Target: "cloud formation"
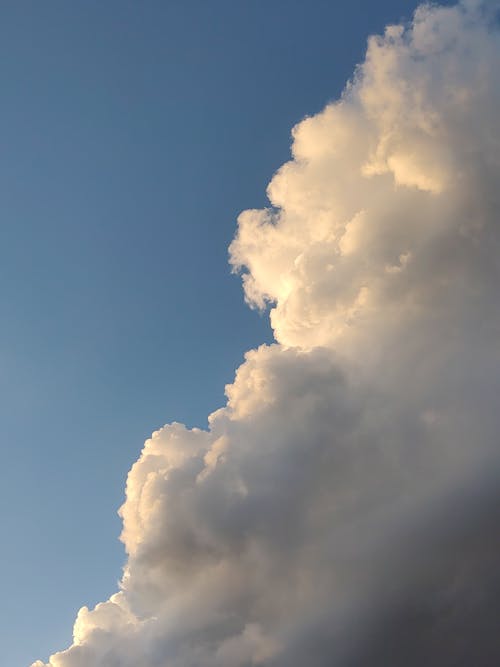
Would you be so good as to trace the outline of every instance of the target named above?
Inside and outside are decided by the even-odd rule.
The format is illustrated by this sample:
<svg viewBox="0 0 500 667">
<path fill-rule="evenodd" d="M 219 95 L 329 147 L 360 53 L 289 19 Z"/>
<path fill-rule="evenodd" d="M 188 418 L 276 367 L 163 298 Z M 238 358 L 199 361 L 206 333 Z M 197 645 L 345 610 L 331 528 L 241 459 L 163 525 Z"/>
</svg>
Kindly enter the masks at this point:
<svg viewBox="0 0 500 667">
<path fill-rule="evenodd" d="M 154 433 L 128 475 L 122 537 L 128 556 L 119 592 L 92 610 L 79 610 L 72 646 L 31 667 L 332 667 L 423 667 L 495 667 L 500 664 L 499 619 L 500 419 L 497 405 L 500 394 L 500 220 L 500 33 L 495 12 L 500 3 L 464 0 L 455 7 L 420 6 L 409 26 L 389 26 L 383 36 L 370 38 L 366 56 L 340 99 L 293 129 L 292 159 L 277 172 L 268 188 L 270 208 L 242 212 L 230 251 L 232 267 L 242 271 L 246 300 L 254 307 L 270 306 L 276 344 L 249 351 L 227 392 L 227 405 L 210 416 L 208 431 L 173 423 Z"/>
</svg>

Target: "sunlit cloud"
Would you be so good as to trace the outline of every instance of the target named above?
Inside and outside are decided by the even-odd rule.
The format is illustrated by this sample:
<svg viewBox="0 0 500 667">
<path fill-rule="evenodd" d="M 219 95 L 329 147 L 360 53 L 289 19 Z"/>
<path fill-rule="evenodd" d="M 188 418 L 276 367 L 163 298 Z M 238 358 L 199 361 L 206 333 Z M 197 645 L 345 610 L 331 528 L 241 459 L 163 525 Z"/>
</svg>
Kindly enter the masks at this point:
<svg viewBox="0 0 500 667">
<path fill-rule="evenodd" d="M 32 667 L 226 667 L 439 666 L 500 665 L 498 634 L 500 471 L 498 398 L 500 394 L 500 224 L 500 34 L 494 13 L 500 4 L 464 1 L 453 7 L 420 6 L 409 26 L 389 26 L 383 36 L 370 38 L 364 62 L 357 68 L 340 99 L 293 128 L 292 158 L 271 178 L 268 209 L 242 212 L 230 251 L 231 265 L 242 274 L 246 300 L 252 307 L 268 308 L 277 343 L 250 351 L 226 391 L 227 404 L 209 417 L 209 430 L 189 429 L 175 422 L 152 434 L 128 476 L 125 502 L 120 510 L 127 561 L 118 593 L 92 610 L 82 607 L 75 622 L 73 645 Z"/>
</svg>

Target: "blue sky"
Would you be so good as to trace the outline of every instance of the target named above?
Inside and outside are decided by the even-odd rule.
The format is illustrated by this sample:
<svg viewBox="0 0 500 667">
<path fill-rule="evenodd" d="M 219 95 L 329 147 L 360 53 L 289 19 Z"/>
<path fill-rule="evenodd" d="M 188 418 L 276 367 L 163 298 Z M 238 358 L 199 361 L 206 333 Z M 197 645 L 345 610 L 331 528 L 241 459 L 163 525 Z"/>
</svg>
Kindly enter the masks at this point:
<svg viewBox="0 0 500 667">
<path fill-rule="evenodd" d="M 3 457 L 0 511 L 2 526 L 0 623 L 5 664 L 22 666 L 69 643 L 75 611 L 83 604 L 92 605 L 114 592 L 123 559 L 116 508 L 122 503 L 125 475 L 151 431 L 171 420 L 204 427 L 207 414 L 223 403 L 223 390 L 247 349 L 271 339 L 268 322 L 244 305 L 239 279 L 230 275 L 226 253 L 240 209 L 266 205 L 265 188 L 271 174 L 288 157 L 291 126 L 338 95 L 364 51 L 367 35 L 410 15 L 416 3 L 398 0 L 337 2 L 316 0 L 226 1 L 171 2 L 6 2 L 0 10 L 0 79 L 2 94 L 0 140 L 1 235 L 0 432 Z"/>
</svg>

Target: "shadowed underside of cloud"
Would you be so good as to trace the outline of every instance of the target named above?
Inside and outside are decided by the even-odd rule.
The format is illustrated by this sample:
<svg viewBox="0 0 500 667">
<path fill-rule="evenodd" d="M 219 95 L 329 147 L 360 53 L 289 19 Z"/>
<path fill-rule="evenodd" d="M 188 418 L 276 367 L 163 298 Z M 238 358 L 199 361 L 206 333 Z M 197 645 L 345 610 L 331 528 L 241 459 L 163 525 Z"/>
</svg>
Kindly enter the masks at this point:
<svg viewBox="0 0 500 667">
<path fill-rule="evenodd" d="M 500 251 L 500 34 L 495 13 L 499 3 L 464 1 L 454 7 L 420 6 L 410 26 L 389 26 L 383 36 L 370 38 L 366 58 L 338 101 L 293 128 L 292 159 L 277 172 L 268 188 L 271 208 L 243 212 L 230 251 L 232 266 L 242 271 L 246 297 L 251 306 L 269 306 L 277 343 L 250 351 L 227 391 L 227 405 L 210 416 L 208 431 L 171 424 L 154 433 L 128 475 L 122 537 L 128 556 L 119 592 L 92 610 L 81 608 L 75 624 L 73 646 L 50 657 L 49 667 L 351 667 L 467 667 L 500 665 L 498 621 L 500 614 L 500 467 L 498 398 L 500 394 Z"/>
</svg>

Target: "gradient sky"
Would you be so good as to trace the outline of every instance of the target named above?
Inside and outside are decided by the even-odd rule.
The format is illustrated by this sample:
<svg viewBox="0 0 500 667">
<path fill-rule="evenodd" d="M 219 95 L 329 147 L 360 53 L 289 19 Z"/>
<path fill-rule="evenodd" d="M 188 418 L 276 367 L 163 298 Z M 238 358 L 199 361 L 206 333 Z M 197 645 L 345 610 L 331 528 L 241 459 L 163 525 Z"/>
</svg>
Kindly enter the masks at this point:
<svg viewBox="0 0 500 667">
<path fill-rule="evenodd" d="M 3 2 L 0 11 L 0 74 L 3 122 L 0 126 L 1 224 L 0 433 L 3 455 L 0 510 L 2 527 L 0 624 L 5 665 L 21 667 L 69 643 L 74 615 L 82 604 L 93 605 L 114 591 L 123 559 L 117 508 L 122 503 L 125 475 L 150 432 L 171 419 L 205 427 L 206 415 L 223 403 L 224 384 L 230 382 L 245 350 L 271 338 L 268 322 L 244 305 L 240 281 L 230 275 L 226 254 L 240 209 L 265 205 L 265 185 L 289 153 L 290 126 L 337 96 L 364 52 L 367 35 L 410 15 L 416 3 L 403 0 L 308 1 L 285 0 L 204 0 L 176 2 Z"/>
</svg>

